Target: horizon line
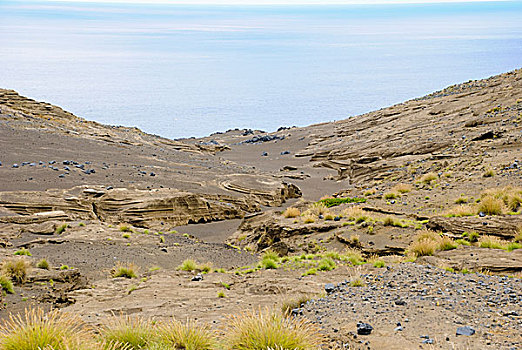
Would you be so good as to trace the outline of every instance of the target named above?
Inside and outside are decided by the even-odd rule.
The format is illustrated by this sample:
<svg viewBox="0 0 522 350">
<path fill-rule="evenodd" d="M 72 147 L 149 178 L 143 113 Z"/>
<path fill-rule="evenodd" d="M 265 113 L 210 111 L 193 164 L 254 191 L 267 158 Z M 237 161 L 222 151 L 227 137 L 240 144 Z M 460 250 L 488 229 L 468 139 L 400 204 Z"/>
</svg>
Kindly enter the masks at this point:
<svg viewBox="0 0 522 350">
<path fill-rule="evenodd" d="M 499 2 L 517 2 L 514 0 L 33 0 L 30 2 L 49 3 L 55 3 L 59 2 L 66 3 L 101 3 L 124 4 L 152 4 L 175 5 L 236 5 L 245 6 L 254 5 L 258 6 L 263 5 L 353 5 L 390 5 L 413 4 L 430 4 L 453 3 Z M 26 2 L 23 0 L 11 0 L 15 2 Z"/>
</svg>

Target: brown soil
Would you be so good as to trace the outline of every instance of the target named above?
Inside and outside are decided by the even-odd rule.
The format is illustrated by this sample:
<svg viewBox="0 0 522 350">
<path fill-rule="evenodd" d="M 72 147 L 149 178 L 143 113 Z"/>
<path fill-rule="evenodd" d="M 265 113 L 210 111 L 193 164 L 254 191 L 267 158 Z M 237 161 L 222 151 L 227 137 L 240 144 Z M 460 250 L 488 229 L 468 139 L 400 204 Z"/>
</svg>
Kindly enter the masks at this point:
<svg viewBox="0 0 522 350">
<path fill-rule="evenodd" d="M 295 311 L 321 325 L 330 342 L 325 347 L 369 348 L 373 349 L 430 348 L 514 349 L 521 346 L 522 310 L 522 249 L 507 250 L 463 246 L 405 263 L 408 247 L 420 230 L 429 228 L 457 240 L 472 231 L 512 242 L 522 226 L 521 207 L 516 204 L 499 215 L 476 215 L 455 218 L 445 215 L 459 197 L 475 206 L 484 189 L 522 186 L 522 70 L 518 70 L 483 80 L 456 85 L 425 97 L 338 122 L 281 130 L 272 134 L 249 130 L 232 130 L 199 139 L 169 140 L 130 128 L 106 126 L 79 118 L 52 105 L 27 99 L 10 90 L 0 90 L 0 259 L 11 259 L 19 248 L 29 248 L 32 268 L 24 284 L 15 286 L 15 294 L 4 296 L 0 319 L 34 305 L 77 313 L 87 321 L 96 325 L 113 312 L 160 318 L 195 318 L 218 326 L 227 315 L 262 306 L 279 308 L 284 300 L 306 292 L 318 299 Z M 306 224 L 304 217 L 286 218 L 280 214 L 288 205 L 304 210 L 323 196 L 365 198 L 364 204 L 339 204 Z M 303 276 L 310 268 L 316 267 L 326 250 L 342 251 L 355 248 L 367 259 L 382 259 L 388 267 L 380 268 L 336 259 L 336 269 Z M 225 270 L 203 274 L 203 281 L 191 281 L 197 272 L 178 271 L 177 267 L 188 258 Z M 268 249 L 291 256 L 276 269 L 256 269 L 261 254 Z M 112 278 L 110 272 L 117 262 L 136 264 L 139 278 Z M 355 337 L 357 321 L 371 323 L 375 330 L 370 336 Z M 455 328 L 466 324 L 478 331 L 472 336 L 454 336 Z M 366 287 L 358 288 L 341 284 L 357 275 L 365 281 Z M 359 205 L 365 220 L 350 219 L 348 212 Z M 44 257 L 52 265 L 49 271 L 33 267 Z M 325 283 L 333 283 L 338 288 L 324 299 Z M 501 277 L 457 272 L 485 272 L 519 277 Z M 394 307 L 394 299 L 407 299 L 408 307 Z M 407 184 L 410 190 L 401 194 L 394 185 Z M 433 182 L 421 182 L 422 175 L 435 174 Z M 302 254 L 315 254 L 303 259 L 291 259 Z M 434 344 L 422 344 L 427 334 Z M 405 330 L 393 331 L 399 321 Z M 450 273 L 434 266 L 456 270 Z"/>
</svg>

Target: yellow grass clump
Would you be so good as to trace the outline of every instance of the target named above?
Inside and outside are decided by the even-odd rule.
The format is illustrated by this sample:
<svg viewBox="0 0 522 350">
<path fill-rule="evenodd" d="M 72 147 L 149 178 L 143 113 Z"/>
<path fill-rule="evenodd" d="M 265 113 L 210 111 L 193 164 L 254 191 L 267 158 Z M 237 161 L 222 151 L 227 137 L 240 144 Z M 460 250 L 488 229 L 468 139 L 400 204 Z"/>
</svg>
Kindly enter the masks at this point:
<svg viewBox="0 0 522 350">
<path fill-rule="evenodd" d="M 522 202 L 522 187 L 518 187 L 506 186 L 506 187 L 486 189 L 481 194 L 482 200 L 487 197 L 492 197 L 501 200 L 508 209 L 514 212 L 520 209 Z"/>
<path fill-rule="evenodd" d="M 21 284 L 25 282 L 27 274 L 30 268 L 30 264 L 23 258 L 17 258 L 13 259 L 9 259 L 4 261 L 1 265 L 0 270 L 4 276 L 9 277 L 14 283 Z"/>
<path fill-rule="evenodd" d="M 402 194 L 407 193 L 411 191 L 413 187 L 409 184 L 403 184 L 402 183 L 395 185 L 390 191 L 398 193 L 397 192 Z"/>
<path fill-rule="evenodd" d="M 289 207 L 283 212 L 283 216 L 286 218 L 294 218 L 300 216 L 300 214 L 301 214 L 299 209 L 294 207 Z"/>
<path fill-rule="evenodd" d="M 217 340 L 215 333 L 207 326 L 203 326 L 194 321 L 187 321 L 185 324 L 174 320 L 165 324 L 161 324 L 158 328 L 159 343 L 166 346 L 158 349 L 174 349 L 197 350 L 210 350 L 216 348 Z"/>
<path fill-rule="evenodd" d="M 467 204 L 461 204 L 449 209 L 444 212 L 443 215 L 449 217 L 455 217 L 472 216 L 476 214 L 477 213 L 477 209 L 473 205 Z"/>
<path fill-rule="evenodd" d="M 316 325 L 303 318 L 285 317 L 279 313 L 266 309 L 264 310 L 246 312 L 240 315 L 230 317 L 225 326 L 225 349 L 244 350 L 289 349 L 296 350 L 306 350 L 318 348 L 323 343 L 324 339 Z"/>
<path fill-rule="evenodd" d="M 421 176 L 418 182 L 426 184 L 430 184 L 438 179 L 438 175 L 432 171 Z"/>
<path fill-rule="evenodd" d="M 24 315 L 19 314 L 11 315 L 0 324 L 0 349 L 5 350 L 35 350 L 39 349 L 60 350 L 88 350 L 99 349 L 98 345 L 94 344 L 92 334 L 79 317 L 75 316 L 55 310 L 51 311 L 46 314 L 42 309 L 26 309 Z"/>
<path fill-rule="evenodd" d="M 491 215 L 500 215 L 505 211 L 505 207 L 504 202 L 502 199 L 492 196 L 489 195 L 482 198 L 480 202 L 477 207 L 477 211 L 478 213 L 483 212 L 484 214 Z"/>
</svg>

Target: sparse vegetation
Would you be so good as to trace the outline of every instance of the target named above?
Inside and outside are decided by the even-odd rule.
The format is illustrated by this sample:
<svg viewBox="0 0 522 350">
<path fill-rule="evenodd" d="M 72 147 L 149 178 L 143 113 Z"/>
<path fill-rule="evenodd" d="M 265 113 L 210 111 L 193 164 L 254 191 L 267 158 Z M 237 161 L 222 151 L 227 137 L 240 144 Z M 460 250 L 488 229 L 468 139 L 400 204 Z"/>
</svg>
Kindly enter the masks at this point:
<svg viewBox="0 0 522 350">
<path fill-rule="evenodd" d="M 9 259 L 3 262 L 1 267 L 1 271 L 4 276 L 8 277 L 15 283 L 20 284 L 24 283 L 29 269 L 29 263 L 23 259 L 19 258 L 20 259 Z"/>
<path fill-rule="evenodd" d="M 41 259 L 36 265 L 36 267 L 42 269 L 49 270 L 50 266 L 47 260 L 45 259 Z"/>
<path fill-rule="evenodd" d="M 500 199 L 493 196 L 486 196 L 481 199 L 481 200 L 477 208 L 477 212 L 481 212 L 487 215 L 500 215 L 504 212 L 505 208 L 503 200 Z"/>
<path fill-rule="evenodd" d="M 330 208 L 336 206 L 347 203 L 362 203 L 366 202 L 366 199 L 364 198 L 353 197 L 353 198 L 348 197 L 346 198 L 328 198 L 320 200 L 319 203 L 322 203 L 326 208 Z"/>
<path fill-rule="evenodd" d="M 496 175 L 496 173 L 494 169 L 490 167 L 488 167 L 484 170 L 483 177 L 492 177 Z"/>
<path fill-rule="evenodd" d="M 317 269 L 315 268 L 311 268 L 305 272 L 302 276 L 315 275 L 317 274 Z"/>
<path fill-rule="evenodd" d="M 395 199 L 399 196 L 394 192 L 388 192 L 384 194 L 384 198 L 387 199 Z"/>
<path fill-rule="evenodd" d="M 14 255 L 21 256 L 32 256 L 32 255 L 29 250 L 25 248 L 22 248 L 18 250 L 14 253 Z"/>
<path fill-rule="evenodd" d="M 475 215 L 477 211 L 475 207 L 473 205 L 465 204 L 461 204 L 459 205 L 454 207 L 444 212 L 443 215 L 447 217 L 458 217 L 471 216 Z"/>
<path fill-rule="evenodd" d="M 432 172 L 430 172 L 421 176 L 418 182 L 429 185 L 430 184 L 438 179 L 438 175 Z"/>
<path fill-rule="evenodd" d="M 79 317 L 64 313 L 57 309 L 46 313 L 40 309 L 25 310 L 24 315 L 12 315 L 1 323 L 0 328 L 0 342 L 2 350 L 34 350 L 41 349 L 64 350 L 91 350 L 100 348 L 93 341 L 92 335 L 88 330 Z"/>
<path fill-rule="evenodd" d="M 412 192 L 411 191 L 413 187 L 409 184 L 401 184 L 403 183 L 395 185 L 392 189 L 392 192 L 403 194 L 410 192 Z"/>
<path fill-rule="evenodd" d="M 166 346 L 164 349 L 204 350 L 210 350 L 216 348 L 217 341 L 215 333 L 207 326 L 202 326 L 195 322 L 188 321 L 185 323 L 173 320 L 166 324 L 161 324 L 158 328 L 159 343 Z"/>
<path fill-rule="evenodd" d="M 283 212 L 283 216 L 286 218 L 294 218 L 300 216 L 300 211 L 298 208 L 290 207 Z"/>
<path fill-rule="evenodd" d="M 60 235 L 61 234 L 65 231 L 68 226 L 68 224 L 65 224 L 65 223 L 61 225 L 56 228 L 55 233 L 56 235 Z"/>
<path fill-rule="evenodd" d="M 504 245 L 505 243 L 498 238 L 494 236 L 484 235 L 483 237 L 482 235 L 478 241 L 479 247 L 483 248 L 498 249 L 504 249 Z"/>
<path fill-rule="evenodd" d="M 198 265 L 197 264 L 194 260 L 190 259 L 187 259 L 182 262 L 182 263 L 178 268 L 179 270 L 184 271 L 193 271 L 197 270 Z"/>
<path fill-rule="evenodd" d="M 117 263 L 115 267 L 111 270 L 111 276 L 114 278 L 122 277 L 130 279 L 135 278 L 137 278 L 137 272 L 138 268 L 135 264 L 131 263 L 125 264 L 121 263 Z"/>
<path fill-rule="evenodd" d="M 120 225 L 119 228 L 120 231 L 123 232 L 131 232 L 131 230 L 130 226 L 126 225 Z"/>
<path fill-rule="evenodd" d="M 325 257 L 319 263 L 317 268 L 321 271 L 330 271 L 336 268 L 336 264 L 335 263 L 331 258 Z"/>
<path fill-rule="evenodd" d="M 226 349 L 249 350 L 286 349 L 305 350 L 318 348 L 323 341 L 323 336 L 319 333 L 318 329 L 315 325 L 303 318 L 288 318 L 278 313 L 268 310 L 260 311 L 257 312 L 253 311 L 230 317 L 226 324 L 225 331 L 226 335 L 225 344 Z"/>
<path fill-rule="evenodd" d="M 224 292 L 223 291 L 219 291 L 217 294 L 217 297 L 220 298 L 225 298 L 226 296 Z"/>
<path fill-rule="evenodd" d="M 101 338 L 107 343 L 117 343 L 121 345 L 115 349 L 119 350 L 133 350 L 144 349 L 153 342 L 154 339 L 153 326 L 151 321 L 136 317 L 120 315 L 121 316 L 114 316 L 108 319 L 100 332 Z"/>
<path fill-rule="evenodd" d="M 285 299 L 282 304 L 281 309 L 283 315 L 288 316 L 290 315 L 292 310 L 302 307 L 305 304 L 312 299 L 312 295 L 308 294 L 300 294 L 300 295 L 293 297 Z"/>
<path fill-rule="evenodd" d="M 13 294 L 14 294 L 14 289 L 13 284 L 9 277 L 2 275 L 0 275 L 0 285 L 1 289 L 4 293 Z M 1 299 L 1 294 L 0 297 Z"/>
</svg>

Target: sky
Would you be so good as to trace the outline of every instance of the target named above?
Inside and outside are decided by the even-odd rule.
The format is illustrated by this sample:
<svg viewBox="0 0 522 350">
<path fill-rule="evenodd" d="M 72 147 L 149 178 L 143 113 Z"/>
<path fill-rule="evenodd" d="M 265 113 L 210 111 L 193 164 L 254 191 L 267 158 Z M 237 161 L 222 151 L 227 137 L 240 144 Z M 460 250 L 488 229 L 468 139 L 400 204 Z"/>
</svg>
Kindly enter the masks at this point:
<svg viewBox="0 0 522 350">
<path fill-rule="evenodd" d="M 57 1 L 70 2 L 115 3 L 141 3 L 145 4 L 149 3 L 166 4 L 207 4 L 218 5 L 222 4 L 229 5 L 277 5 L 320 4 L 324 5 L 329 4 L 389 4 L 412 3 L 440 3 L 463 2 L 505 1 L 510 1 L 508 0 L 35 0 L 39 2 L 53 2 Z M 21 2 L 25 0 L 17 0 Z"/>
</svg>

